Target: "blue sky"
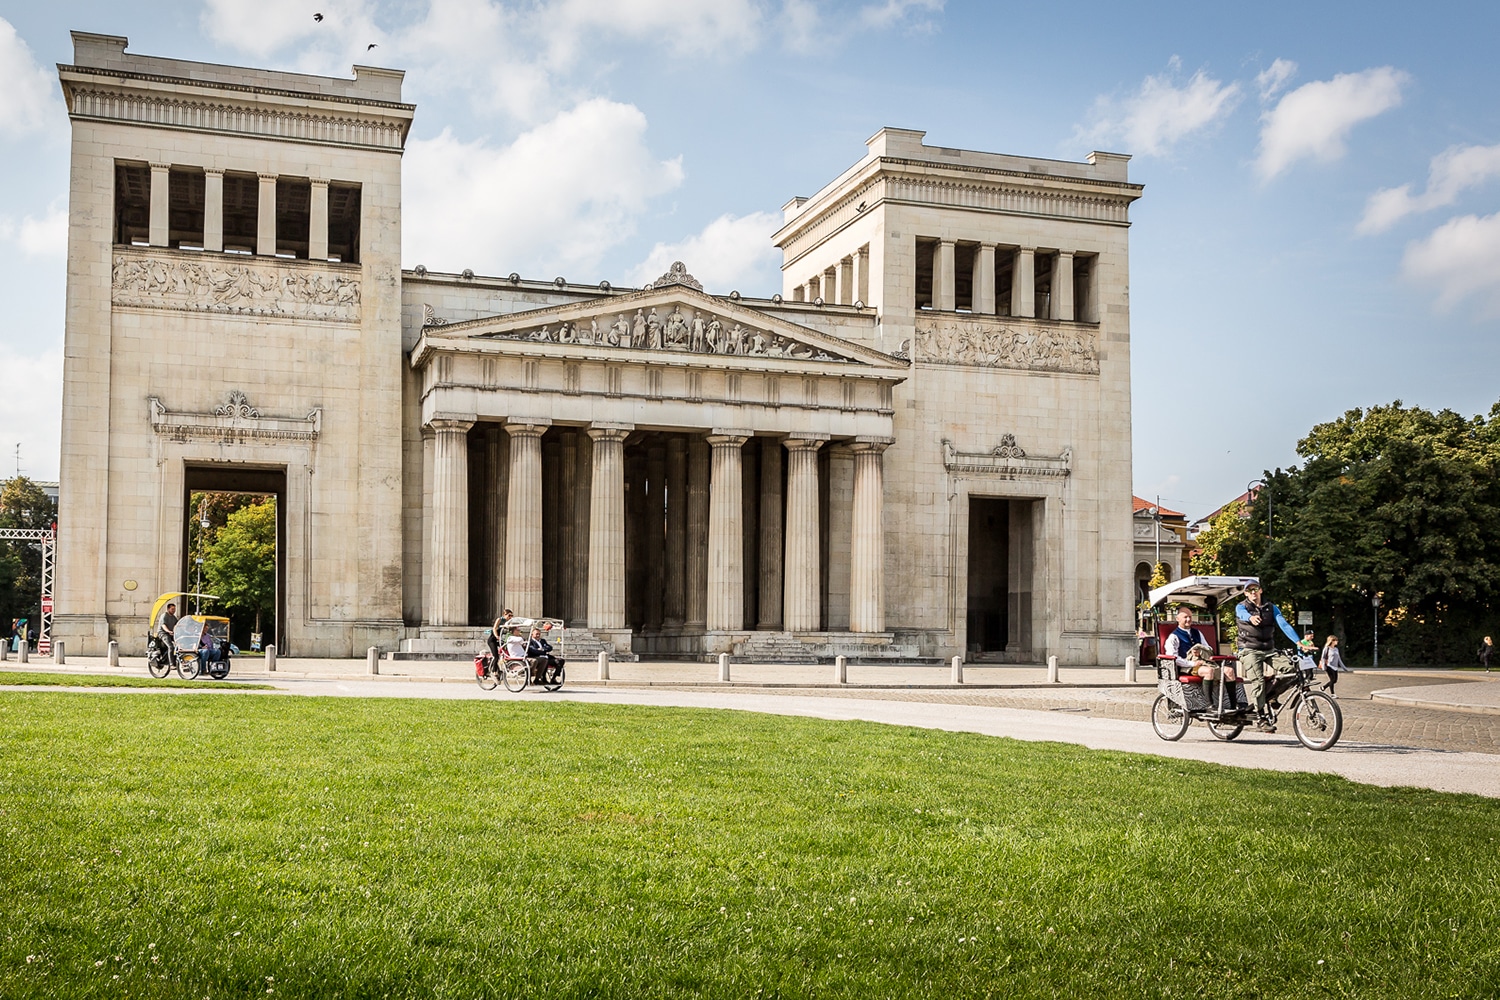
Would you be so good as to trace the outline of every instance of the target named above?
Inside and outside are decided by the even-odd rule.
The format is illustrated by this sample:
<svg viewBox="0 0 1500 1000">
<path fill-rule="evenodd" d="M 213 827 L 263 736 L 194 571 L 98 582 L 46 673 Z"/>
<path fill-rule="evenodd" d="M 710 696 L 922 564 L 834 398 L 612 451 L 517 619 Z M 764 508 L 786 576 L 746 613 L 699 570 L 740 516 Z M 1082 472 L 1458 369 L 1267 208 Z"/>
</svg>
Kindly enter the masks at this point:
<svg viewBox="0 0 1500 1000">
<path fill-rule="evenodd" d="M 1478 414 L 1500 397 L 1500 68 L 1500 5 L 1325 4 L 1023 4 L 912 0 L 733 0 L 697 4 L 680 0 L 291 0 L 0 5 L 0 266 L 0 465 L 42 478 L 57 474 L 68 131 L 52 65 L 70 60 L 69 28 L 129 35 L 133 52 L 343 74 L 355 60 L 408 69 L 406 96 L 420 106 L 405 163 L 405 264 L 628 284 L 651 279 L 679 255 L 715 291 L 771 292 L 780 286 L 769 235 L 787 198 L 812 192 L 862 155 L 864 139 L 883 124 L 925 129 L 932 144 L 1077 159 L 1098 148 L 1132 153 L 1131 177 L 1147 186 L 1131 217 L 1135 491 L 1196 515 L 1237 494 L 1264 469 L 1295 463 L 1295 442 L 1312 425 L 1351 408 L 1394 400 Z"/>
</svg>

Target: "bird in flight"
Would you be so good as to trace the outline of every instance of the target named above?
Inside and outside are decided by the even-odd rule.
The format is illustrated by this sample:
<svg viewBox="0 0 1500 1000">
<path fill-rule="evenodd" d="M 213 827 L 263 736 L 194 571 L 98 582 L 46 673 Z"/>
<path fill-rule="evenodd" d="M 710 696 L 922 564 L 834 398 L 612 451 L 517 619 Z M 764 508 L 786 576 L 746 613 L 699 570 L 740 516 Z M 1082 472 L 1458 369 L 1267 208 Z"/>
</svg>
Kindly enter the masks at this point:
<svg viewBox="0 0 1500 1000">
<path fill-rule="evenodd" d="M 321 13 L 314 13 L 313 18 L 315 22 L 322 22 L 324 19 L 324 15 Z"/>
<path fill-rule="evenodd" d="M 378 43 L 370 43 L 367 47 L 367 52 L 374 49 Z"/>
</svg>

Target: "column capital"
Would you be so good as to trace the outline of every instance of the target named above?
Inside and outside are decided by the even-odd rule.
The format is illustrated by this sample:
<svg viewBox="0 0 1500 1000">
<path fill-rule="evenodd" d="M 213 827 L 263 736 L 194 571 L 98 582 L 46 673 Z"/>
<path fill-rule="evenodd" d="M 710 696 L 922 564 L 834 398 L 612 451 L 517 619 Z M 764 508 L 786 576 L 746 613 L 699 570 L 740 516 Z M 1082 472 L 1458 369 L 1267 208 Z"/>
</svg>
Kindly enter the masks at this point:
<svg viewBox="0 0 1500 1000">
<path fill-rule="evenodd" d="M 1019 246 L 1015 249 L 1017 253 L 1035 255 L 1037 247 Z"/>
<path fill-rule="evenodd" d="M 981 250 L 995 250 L 999 244 L 993 241 L 982 241 L 978 244 Z"/>
<path fill-rule="evenodd" d="M 171 163 L 161 163 L 153 162 L 149 164 L 151 171 L 170 171 Z"/>
<path fill-rule="evenodd" d="M 1058 250 L 1057 254 L 1059 258 L 1065 257 L 1070 258 L 1074 257 L 1074 251 L 1070 250 Z"/>
<path fill-rule="evenodd" d="M 258 172 L 257 176 L 261 183 L 268 181 L 274 182 L 278 179 L 279 175 L 275 173 L 268 173 Z"/>
<path fill-rule="evenodd" d="M 798 451 L 802 450 L 815 451 L 830 440 L 831 435 L 823 433 L 809 433 L 797 432 L 789 435 L 781 442 L 791 451 Z"/>
<path fill-rule="evenodd" d="M 707 439 L 709 445 L 722 446 L 731 445 L 740 446 L 754 436 L 753 431 L 747 429 L 713 428 Z"/>
<path fill-rule="evenodd" d="M 320 187 L 329 187 L 330 181 L 326 179 L 314 178 L 310 180 L 311 186 L 315 188 Z"/>
<path fill-rule="evenodd" d="M 881 454 L 894 443 L 894 438 L 878 436 L 857 436 L 848 444 L 855 452 Z"/>
<path fill-rule="evenodd" d="M 515 417 L 508 420 L 504 423 L 505 430 L 513 436 L 532 437 L 541 437 L 553 423 L 550 418 Z"/>
<path fill-rule="evenodd" d="M 634 423 L 599 421 L 594 421 L 586 429 L 588 436 L 593 440 L 614 440 L 623 441 L 635 428 Z"/>
<path fill-rule="evenodd" d="M 476 423 L 475 415 L 451 413 L 437 413 L 429 420 L 428 425 L 434 432 L 466 432 Z"/>
<path fill-rule="evenodd" d="M 938 244 L 945 246 L 955 246 L 957 241 L 956 238 L 938 238 Z"/>
<path fill-rule="evenodd" d="M 206 177 L 212 176 L 221 177 L 224 175 L 225 171 L 221 168 L 204 168 L 203 171 Z"/>
</svg>

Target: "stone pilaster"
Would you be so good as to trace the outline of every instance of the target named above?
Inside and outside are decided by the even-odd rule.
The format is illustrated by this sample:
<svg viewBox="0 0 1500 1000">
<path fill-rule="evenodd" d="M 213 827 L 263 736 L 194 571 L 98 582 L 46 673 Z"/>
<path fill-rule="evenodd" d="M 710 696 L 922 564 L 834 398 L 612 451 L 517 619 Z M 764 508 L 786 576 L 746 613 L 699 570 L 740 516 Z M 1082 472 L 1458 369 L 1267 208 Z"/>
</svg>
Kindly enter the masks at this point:
<svg viewBox="0 0 1500 1000">
<path fill-rule="evenodd" d="M 485 430 L 487 483 L 485 493 L 486 538 L 490 547 L 486 555 L 491 564 L 486 576 L 491 588 L 487 603 L 486 616 L 492 620 L 500 615 L 505 606 L 506 526 L 506 512 L 510 467 L 510 447 L 508 437 L 499 426 L 492 425 Z"/>
<path fill-rule="evenodd" d="M 744 581 L 742 575 L 742 528 L 740 523 L 742 502 L 741 465 L 741 448 L 750 435 L 742 432 L 716 432 L 707 438 L 712 450 L 712 468 L 710 483 L 707 609 L 707 628 L 711 631 L 739 631 L 743 626 Z"/>
<path fill-rule="evenodd" d="M 1018 317 L 1035 317 L 1035 248 L 1020 247 L 1015 254 L 1012 278 L 1011 315 Z"/>
<path fill-rule="evenodd" d="M 757 630 L 781 630 L 783 622 L 783 450 L 780 438 L 764 437 L 760 439 L 759 571 Z"/>
<path fill-rule="evenodd" d="M 469 575 L 468 447 L 467 432 L 474 422 L 470 416 L 438 415 L 430 421 L 434 443 L 434 458 L 432 552 L 434 562 L 432 576 L 431 623 L 436 626 L 468 625 Z"/>
<path fill-rule="evenodd" d="M 204 250 L 212 252 L 221 252 L 223 248 L 223 169 L 206 169 L 204 195 Z"/>
<path fill-rule="evenodd" d="M 667 441 L 666 464 L 666 505 L 665 588 L 663 602 L 663 623 L 666 628 L 681 629 L 686 619 L 685 586 L 687 531 L 687 448 L 685 439 L 680 435 L 672 435 Z"/>
<path fill-rule="evenodd" d="M 542 489 L 541 438 L 551 421 L 547 420 L 517 420 L 506 423 L 505 428 L 510 438 L 510 465 L 507 508 L 505 585 L 506 603 L 519 617 L 538 617 L 543 614 Z"/>
<path fill-rule="evenodd" d="M 855 290 L 856 300 L 866 305 L 870 304 L 870 292 L 869 283 L 871 267 L 869 244 L 860 248 L 855 258 L 857 273 L 855 283 Z"/>
<path fill-rule="evenodd" d="M 787 482 L 784 571 L 785 579 L 783 617 L 785 630 L 795 632 L 817 631 L 820 626 L 820 572 L 818 460 L 817 452 L 827 438 L 823 436 L 789 437 L 785 442 L 787 457 Z"/>
<path fill-rule="evenodd" d="M 838 266 L 838 273 L 837 304 L 844 305 L 852 305 L 854 301 L 855 265 L 852 257 L 845 257 Z"/>
<path fill-rule="evenodd" d="M 891 444 L 888 440 L 862 438 L 854 443 L 854 484 L 850 568 L 850 630 L 854 632 L 883 632 L 884 625 L 883 451 Z"/>
<path fill-rule="evenodd" d="M 589 518 L 588 626 L 592 629 L 621 630 L 626 627 L 625 582 L 625 492 L 623 443 L 631 428 L 627 425 L 594 425 L 587 431 L 592 443 Z"/>
<path fill-rule="evenodd" d="M 258 175 L 259 186 L 258 191 L 257 255 L 274 256 L 276 252 L 277 239 L 276 224 L 276 213 L 277 175 L 264 173 Z"/>
<path fill-rule="evenodd" d="M 148 243 L 154 247 L 166 247 L 169 242 L 169 176 L 170 164 L 151 163 L 150 168 L 150 195 L 148 233 Z"/>
<path fill-rule="evenodd" d="M 995 262 L 996 248 L 994 244 L 985 243 L 980 245 L 975 255 L 975 259 L 972 286 L 972 297 L 971 309 L 975 314 L 992 315 L 996 313 Z"/>
<path fill-rule="evenodd" d="M 687 476 L 687 510 L 685 596 L 685 628 L 690 631 L 704 630 L 706 625 L 709 501 L 710 446 L 702 437 L 694 436 L 688 441 Z"/>
<path fill-rule="evenodd" d="M 328 257 L 328 180 L 312 179 L 311 184 L 308 259 L 314 261 L 326 261 Z"/>
<path fill-rule="evenodd" d="M 943 240 L 938 243 L 934 253 L 933 272 L 933 308 L 942 311 L 952 311 L 956 308 L 955 241 Z"/>
<path fill-rule="evenodd" d="M 1051 301 L 1052 305 L 1051 319 L 1070 321 L 1075 318 L 1075 306 L 1073 274 L 1074 253 L 1070 251 L 1059 251 L 1054 258 L 1051 283 Z"/>
</svg>

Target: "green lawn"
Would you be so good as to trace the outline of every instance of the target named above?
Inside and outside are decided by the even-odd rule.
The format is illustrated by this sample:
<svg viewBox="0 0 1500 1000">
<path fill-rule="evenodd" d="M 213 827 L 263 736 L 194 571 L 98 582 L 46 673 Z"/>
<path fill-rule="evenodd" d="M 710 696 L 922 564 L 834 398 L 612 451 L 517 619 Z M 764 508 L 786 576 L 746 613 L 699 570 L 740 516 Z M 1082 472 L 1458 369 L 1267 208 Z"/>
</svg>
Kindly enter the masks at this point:
<svg viewBox="0 0 1500 1000">
<path fill-rule="evenodd" d="M 590 706 L 528 698 L 477 702 L 279 698 L 162 698 L 34 692 L 0 695 L 0 997 L 107 997 L 887 997 L 1494 997 L 1500 990 L 1500 801 L 1356 785 L 1331 777 L 1272 774 L 960 734 L 723 712 Z"/>
<path fill-rule="evenodd" d="M 205 678 L 191 681 L 178 678 L 159 679 L 148 676 L 82 674 L 9 670 L 0 670 L 0 685 L 84 687 L 164 688 L 211 689 L 224 691 L 243 690 L 274 690 L 274 685 L 230 683 Z"/>
</svg>

